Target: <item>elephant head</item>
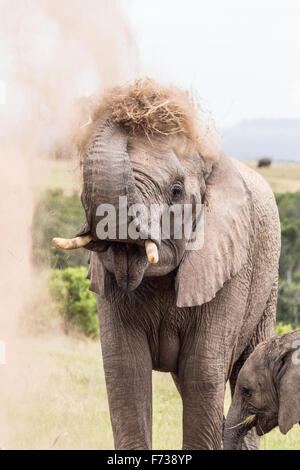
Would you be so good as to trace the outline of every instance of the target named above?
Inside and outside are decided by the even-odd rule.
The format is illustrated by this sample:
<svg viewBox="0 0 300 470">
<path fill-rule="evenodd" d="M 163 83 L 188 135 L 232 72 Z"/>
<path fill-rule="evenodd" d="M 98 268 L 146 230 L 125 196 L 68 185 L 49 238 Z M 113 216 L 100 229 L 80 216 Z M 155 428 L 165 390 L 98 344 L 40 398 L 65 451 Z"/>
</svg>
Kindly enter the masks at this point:
<svg viewBox="0 0 300 470">
<path fill-rule="evenodd" d="M 300 421 L 300 356 L 299 352 L 300 342 L 300 330 L 273 338 L 265 342 L 260 343 L 246 361 L 240 372 L 238 377 L 232 402 L 226 420 L 224 436 L 224 449 L 229 450 L 240 449 L 243 438 L 250 429 L 255 426 L 257 432 L 260 436 L 270 431 L 278 425 L 281 433 L 286 434 L 292 426 Z"/>
<path fill-rule="evenodd" d="M 86 215 L 86 221 L 76 240 L 65 242 L 58 241 L 63 248 L 83 246 L 98 253 L 91 274 L 91 288 L 101 294 L 103 270 L 112 274 L 120 288 L 125 291 L 134 291 L 145 277 L 162 276 L 174 271 L 178 307 L 200 305 L 212 299 L 227 280 L 236 274 L 247 261 L 252 234 L 252 204 L 249 192 L 238 170 L 227 156 L 220 152 L 212 131 L 206 128 L 199 118 L 193 102 L 186 93 L 172 87 L 162 87 L 150 79 L 116 89 L 109 93 L 95 113 L 83 145 L 83 176 L 84 184 L 82 200 Z M 169 238 L 162 237 L 162 207 L 176 205 L 183 207 L 188 204 L 195 208 L 197 204 L 204 204 L 204 239 L 201 249 L 187 250 L 192 231 L 176 238 L 171 230 Z M 114 207 L 117 229 L 103 240 L 99 240 L 97 228 L 103 214 L 98 207 Z M 126 197 L 127 207 L 142 206 L 148 218 L 143 215 L 135 217 L 127 211 L 126 217 L 121 217 L 120 202 Z M 139 237 L 129 236 L 127 228 L 131 224 L 138 227 Z M 157 208 L 155 222 L 151 211 L 153 207 Z M 196 223 L 194 211 L 192 226 Z M 123 230 L 125 237 L 119 235 Z"/>
</svg>

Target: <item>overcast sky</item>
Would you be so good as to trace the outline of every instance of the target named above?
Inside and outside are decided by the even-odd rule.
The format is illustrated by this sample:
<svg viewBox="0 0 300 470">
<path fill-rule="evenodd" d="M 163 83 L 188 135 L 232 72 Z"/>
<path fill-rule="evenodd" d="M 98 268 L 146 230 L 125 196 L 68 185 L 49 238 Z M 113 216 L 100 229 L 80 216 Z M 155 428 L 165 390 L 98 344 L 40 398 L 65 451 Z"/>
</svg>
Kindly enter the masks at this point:
<svg viewBox="0 0 300 470">
<path fill-rule="evenodd" d="M 140 58 L 141 74 L 195 89 L 208 104 L 219 128 L 230 127 L 243 119 L 264 118 L 300 118 L 300 0 L 115 0 L 121 5 L 131 27 Z M 119 20 L 113 21 L 103 6 L 105 2 L 65 0 L 59 2 L 62 12 L 55 24 L 55 15 L 51 17 L 41 13 L 41 5 L 54 2 L 50 0 L 41 3 L 36 0 L 24 1 L 0 0 L 0 5 L 10 5 L 9 16 L 15 23 L 17 49 L 26 49 L 26 57 L 30 67 L 36 63 L 47 71 L 48 64 L 57 65 L 53 58 L 60 57 L 61 75 L 73 86 L 80 82 L 78 93 L 89 94 L 93 93 L 99 82 L 98 68 L 89 67 L 89 56 L 92 52 L 100 64 L 106 63 L 112 53 L 111 34 L 123 38 L 124 28 Z M 12 46 L 4 28 L 4 35 L 0 39 L 0 103 L 5 101 L 6 76 L 1 71 L 11 60 L 7 50 Z M 87 46 L 85 40 L 88 35 L 81 27 L 81 16 L 87 17 L 89 28 L 98 39 Z M 125 40 L 116 60 L 126 62 L 128 45 Z M 69 77 L 64 71 L 70 61 L 73 68 L 79 72 Z M 60 25 L 66 23 L 74 36 L 61 34 Z M 85 48 L 83 54 L 78 54 L 78 38 Z M 109 52 L 105 55 L 105 40 Z M 122 78 L 129 79 L 124 70 Z M 78 12 L 82 7 L 82 12 L 78 20 Z M 100 44 L 102 48 L 100 52 L 96 46 Z M 68 8 L 73 1 L 73 9 Z M 74 12 L 75 2 L 78 8 Z M 111 7 L 110 0 L 106 0 Z"/>
<path fill-rule="evenodd" d="M 209 104 L 219 126 L 224 127 L 233 125 L 242 119 L 261 118 L 300 118 L 300 0 L 294 0 L 127 0 L 122 3 L 133 28 L 140 52 L 140 57 L 144 73 L 157 78 L 196 88 L 199 93 Z"/>
</svg>

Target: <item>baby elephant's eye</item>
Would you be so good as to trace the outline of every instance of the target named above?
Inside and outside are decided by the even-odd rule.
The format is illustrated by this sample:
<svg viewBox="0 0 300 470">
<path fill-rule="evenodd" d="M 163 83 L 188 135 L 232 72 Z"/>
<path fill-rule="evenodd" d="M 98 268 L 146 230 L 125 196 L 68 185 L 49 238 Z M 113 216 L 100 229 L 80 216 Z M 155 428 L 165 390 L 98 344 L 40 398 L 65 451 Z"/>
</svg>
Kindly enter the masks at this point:
<svg viewBox="0 0 300 470">
<path fill-rule="evenodd" d="M 250 389 L 246 387 L 242 387 L 242 394 L 246 397 L 248 398 L 252 396 L 252 393 Z"/>
<path fill-rule="evenodd" d="M 177 184 L 172 187 L 172 199 L 173 201 L 177 201 L 182 197 L 183 193 L 183 189 L 181 185 Z"/>
</svg>

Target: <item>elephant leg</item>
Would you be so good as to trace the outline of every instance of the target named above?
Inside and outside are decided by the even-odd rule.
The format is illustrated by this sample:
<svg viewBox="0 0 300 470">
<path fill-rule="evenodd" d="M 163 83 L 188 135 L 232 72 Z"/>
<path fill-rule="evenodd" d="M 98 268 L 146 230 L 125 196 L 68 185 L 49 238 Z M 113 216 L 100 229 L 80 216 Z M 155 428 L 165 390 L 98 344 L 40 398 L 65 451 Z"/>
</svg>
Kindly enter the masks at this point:
<svg viewBox="0 0 300 470">
<path fill-rule="evenodd" d="M 204 365 L 195 357 L 191 357 L 185 365 L 184 377 L 181 378 L 181 383 L 180 387 L 183 404 L 183 449 L 193 450 L 194 449 L 221 449 L 223 417 L 223 407 L 225 388 L 225 380 L 216 381 L 213 369 Z M 198 363 L 200 367 L 198 371 L 194 367 Z"/>
<path fill-rule="evenodd" d="M 211 342 L 202 338 L 202 341 L 197 340 L 198 334 L 195 334 L 195 341 L 192 346 L 190 343 L 190 332 L 187 333 L 188 341 L 183 347 L 179 360 L 178 374 L 173 377 L 181 396 L 183 404 L 183 449 L 189 450 L 196 449 L 220 449 L 222 438 L 223 407 L 225 388 L 224 359 L 224 354 L 219 355 L 219 353 L 211 350 Z"/>
<path fill-rule="evenodd" d="M 146 334 L 140 331 L 133 330 L 129 327 L 122 324 L 119 318 L 116 322 L 114 318 L 101 304 L 99 309 L 101 345 L 107 391 L 115 446 L 116 450 L 132 450 L 151 449 L 152 445 L 152 362 Z"/>
<path fill-rule="evenodd" d="M 223 428 L 223 415 L 225 388 L 232 355 L 232 345 L 236 344 L 237 339 L 240 329 L 240 320 L 238 316 L 235 322 L 225 314 L 223 303 L 218 300 L 214 300 L 199 312 L 198 308 L 190 311 L 190 323 L 181 333 L 181 347 L 178 368 L 177 378 L 183 403 L 183 449 L 203 449 L 214 450 L 221 449 Z"/>
<path fill-rule="evenodd" d="M 231 395 L 233 396 L 237 379 L 239 372 L 246 360 L 260 342 L 264 341 L 274 335 L 275 331 L 276 308 L 277 304 L 277 278 L 273 286 L 262 317 L 250 342 L 249 346 L 248 346 L 234 365 L 230 378 Z M 256 429 L 252 428 L 246 435 L 243 440 L 241 447 L 242 450 L 258 450 L 260 447 L 260 438 L 257 434 Z"/>
<path fill-rule="evenodd" d="M 183 401 L 183 434 L 184 438 L 183 443 L 183 449 L 201 449 L 199 442 L 203 440 L 203 441 L 207 442 L 207 436 L 202 436 L 198 433 L 200 425 L 202 428 L 203 420 L 203 411 L 199 412 L 201 403 L 198 403 L 199 397 L 197 390 L 195 392 L 191 391 L 191 395 L 197 397 L 191 398 L 187 389 L 189 388 L 188 381 L 185 382 L 185 387 L 180 381 L 178 375 L 172 373 L 172 377 L 178 391 Z M 215 398 L 217 403 L 222 402 L 223 404 L 224 397 L 224 393 L 221 391 L 220 395 L 217 394 Z M 222 411 L 221 436 L 223 436 L 225 418 Z M 195 414 L 195 409 L 200 413 L 196 418 Z M 193 435 L 194 430 L 198 430 L 196 434 Z M 204 401 L 206 401 L 206 397 L 202 395 Z M 218 448 L 218 438 L 216 441 Z M 204 444 L 202 448 L 207 448 Z M 211 399 L 211 395 L 210 395 L 209 399 Z"/>
</svg>

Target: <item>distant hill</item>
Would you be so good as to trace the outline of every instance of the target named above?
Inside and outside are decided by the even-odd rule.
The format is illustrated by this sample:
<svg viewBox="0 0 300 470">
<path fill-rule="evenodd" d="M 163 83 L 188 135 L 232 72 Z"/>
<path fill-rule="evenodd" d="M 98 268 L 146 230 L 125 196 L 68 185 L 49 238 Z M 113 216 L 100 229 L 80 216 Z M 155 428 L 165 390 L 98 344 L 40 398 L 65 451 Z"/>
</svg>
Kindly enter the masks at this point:
<svg viewBox="0 0 300 470">
<path fill-rule="evenodd" d="M 263 156 L 267 156 L 271 158 L 275 161 L 283 161 L 300 162 L 300 120 L 292 119 L 256 119 L 254 120 L 245 120 L 241 122 L 236 126 L 232 128 L 223 129 L 222 134 L 222 148 L 231 156 L 241 160 L 255 160 Z"/>
</svg>

